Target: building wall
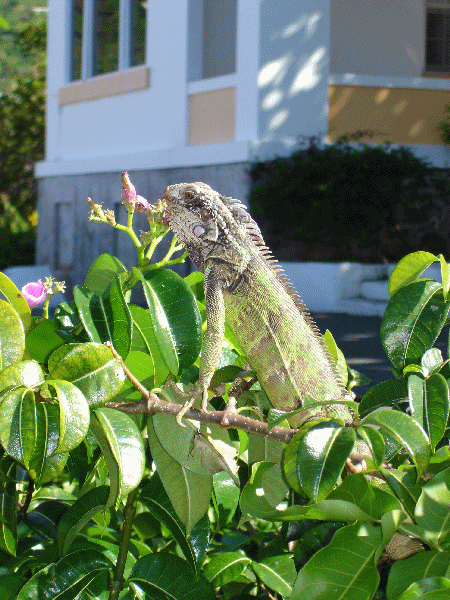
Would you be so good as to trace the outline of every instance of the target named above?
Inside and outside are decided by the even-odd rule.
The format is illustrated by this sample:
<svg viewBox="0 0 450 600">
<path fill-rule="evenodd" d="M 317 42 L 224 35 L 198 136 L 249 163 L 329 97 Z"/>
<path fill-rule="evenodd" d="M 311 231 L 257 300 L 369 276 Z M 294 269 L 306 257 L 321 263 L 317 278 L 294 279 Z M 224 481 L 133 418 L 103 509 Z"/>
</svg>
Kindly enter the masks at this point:
<svg viewBox="0 0 450 600">
<path fill-rule="evenodd" d="M 392 76 L 421 77 L 424 65 L 425 43 L 425 0 L 331 0 L 331 35 L 332 43 L 330 59 L 330 71 L 334 74 L 351 73 L 376 76 Z"/>
</svg>

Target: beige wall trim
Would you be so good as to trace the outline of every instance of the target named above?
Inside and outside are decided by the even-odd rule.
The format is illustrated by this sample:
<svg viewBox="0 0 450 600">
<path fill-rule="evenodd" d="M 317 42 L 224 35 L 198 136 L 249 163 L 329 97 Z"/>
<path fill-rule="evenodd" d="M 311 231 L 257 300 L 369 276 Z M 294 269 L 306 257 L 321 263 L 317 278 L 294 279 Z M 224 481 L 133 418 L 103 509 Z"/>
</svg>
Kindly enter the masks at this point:
<svg viewBox="0 0 450 600">
<path fill-rule="evenodd" d="M 189 139 L 189 145 L 193 146 L 197 145 L 208 144 L 223 142 L 230 142 L 235 140 L 236 120 L 236 88 L 232 87 L 219 89 L 188 95 L 189 111 L 188 125 Z"/>
<path fill-rule="evenodd" d="M 341 85 L 329 85 L 329 109 L 328 138 L 332 143 L 340 137 L 360 131 L 373 131 L 373 137 L 364 137 L 359 141 L 371 143 L 382 143 L 386 141 L 396 144 L 439 145 L 443 144 L 439 125 L 447 118 L 446 105 L 450 104 L 449 91 L 441 90 Z"/>
<path fill-rule="evenodd" d="M 58 89 L 58 104 L 62 106 L 77 103 L 85 102 L 142 90 L 149 88 L 150 84 L 150 71 L 148 67 L 140 66 L 128 69 L 124 71 L 116 72 L 98 76 L 84 81 L 76 81 Z"/>
</svg>

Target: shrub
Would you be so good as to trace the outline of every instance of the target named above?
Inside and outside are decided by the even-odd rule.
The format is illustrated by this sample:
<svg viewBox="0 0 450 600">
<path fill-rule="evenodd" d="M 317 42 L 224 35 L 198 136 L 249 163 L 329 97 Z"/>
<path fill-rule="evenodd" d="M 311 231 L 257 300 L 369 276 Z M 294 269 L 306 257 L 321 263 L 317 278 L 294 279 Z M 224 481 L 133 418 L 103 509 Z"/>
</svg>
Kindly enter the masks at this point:
<svg viewBox="0 0 450 600">
<path fill-rule="evenodd" d="M 260 225 L 267 242 L 279 257 L 285 259 L 318 259 L 339 260 L 354 259 L 365 262 L 396 261 L 407 252 L 422 249 L 432 252 L 449 252 L 448 228 L 450 182 L 444 173 L 432 167 L 426 160 L 417 157 L 406 147 L 395 148 L 387 144 L 374 146 L 361 144 L 357 145 L 344 141 L 329 145 L 321 145 L 312 139 L 287 157 L 280 157 L 270 161 L 253 163 L 249 171 L 252 182 L 249 204 L 253 215 Z"/>
</svg>

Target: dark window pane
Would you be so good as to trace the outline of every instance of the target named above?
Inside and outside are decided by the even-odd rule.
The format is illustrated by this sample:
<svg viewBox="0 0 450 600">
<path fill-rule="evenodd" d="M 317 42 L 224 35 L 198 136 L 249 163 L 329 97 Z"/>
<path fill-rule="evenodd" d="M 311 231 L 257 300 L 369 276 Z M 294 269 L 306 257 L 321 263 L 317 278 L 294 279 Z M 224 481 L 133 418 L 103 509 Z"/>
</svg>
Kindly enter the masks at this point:
<svg viewBox="0 0 450 600">
<path fill-rule="evenodd" d="M 147 3 L 140 0 L 131 0 L 132 5 L 131 8 L 131 56 L 130 65 L 135 66 L 145 64 L 146 60 L 146 7 Z"/>
<path fill-rule="evenodd" d="M 442 38 L 444 34 L 444 16 L 441 12 L 435 11 L 428 11 L 427 16 L 427 38 Z"/>
<path fill-rule="evenodd" d="M 236 72 L 236 42 L 237 20 L 237 0 L 204 0 L 203 29 L 203 42 L 202 79 L 230 74 Z"/>
<path fill-rule="evenodd" d="M 442 66 L 444 62 L 443 50 L 443 46 L 441 42 L 433 40 L 428 40 L 427 43 L 426 61 L 427 67 L 431 67 L 438 68 Z"/>
<path fill-rule="evenodd" d="M 119 31 L 119 0 L 97 0 L 95 8 L 94 37 L 94 66 L 93 71 L 95 75 L 116 71 L 118 70 L 118 53 Z"/>
<path fill-rule="evenodd" d="M 72 3 L 72 66 L 71 79 L 72 81 L 81 79 L 82 59 L 82 32 L 83 10 L 83 0 L 73 0 Z"/>
</svg>

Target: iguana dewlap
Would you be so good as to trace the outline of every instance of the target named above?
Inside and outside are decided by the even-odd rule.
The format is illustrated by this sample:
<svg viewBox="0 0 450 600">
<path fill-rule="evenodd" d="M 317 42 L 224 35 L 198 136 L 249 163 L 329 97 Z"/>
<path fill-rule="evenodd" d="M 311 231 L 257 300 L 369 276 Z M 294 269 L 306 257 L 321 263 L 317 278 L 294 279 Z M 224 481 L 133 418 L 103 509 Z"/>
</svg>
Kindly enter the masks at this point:
<svg viewBox="0 0 450 600">
<path fill-rule="evenodd" d="M 223 196 L 203 182 L 174 184 L 166 188 L 163 198 L 167 205 L 166 216 L 173 231 L 193 261 L 204 274 L 204 281 L 207 327 L 203 342 L 198 383 L 192 392 L 182 396 L 191 399 L 182 412 L 201 394 L 203 401 L 202 408 L 206 409 L 207 391 L 221 352 L 225 320 L 234 334 L 273 406 L 286 411 L 302 406 L 302 399 L 307 395 L 318 401 L 351 399 L 343 384 L 315 325 L 301 301 L 265 244 L 258 226 L 240 201 Z M 312 416 L 337 416 L 349 423 L 352 419 L 350 411 L 343 405 L 324 405 L 322 410 L 313 409 L 299 413 L 290 420 L 292 426 L 298 426 Z"/>
</svg>

